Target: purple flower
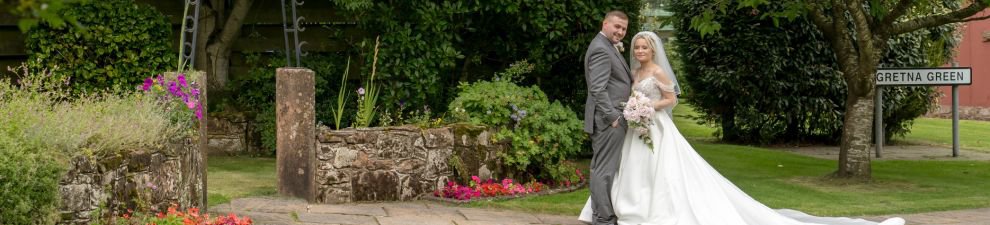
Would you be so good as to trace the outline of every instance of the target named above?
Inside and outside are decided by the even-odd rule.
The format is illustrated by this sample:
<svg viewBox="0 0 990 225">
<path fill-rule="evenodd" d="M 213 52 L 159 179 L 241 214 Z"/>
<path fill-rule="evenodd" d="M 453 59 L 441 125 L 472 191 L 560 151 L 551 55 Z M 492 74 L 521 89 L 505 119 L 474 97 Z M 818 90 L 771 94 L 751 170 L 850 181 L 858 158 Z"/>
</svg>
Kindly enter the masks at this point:
<svg viewBox="0 0 990 225">
<path fill-rule="evenodd" d="M 199 92 L 198 88 L 193 88 L 189 90 L 191 91 L 190 92 L 193 97 L 193 98 L 198 99 L 199 99 L 200 90 Z"/>
<path fill-rule="evenodd" d="M 511 114 L 513 115 L 510 115 L 510 118 L 515 121 L 519 121 L 519 117 L 515 114 Z"/>
<path fill-rule="evenodd" d="M 157 81 L 158 81 L 157 84 L 162 85 L 166 84 L 164 82 L 164 77 L 160 75 L 156 77 Z"/>
<path fill-rule="evenodd" d="M 171 81 L 173 82 L 169 82 L 168 86 L 168 90 L 172 95 L 176 97 L 180 97 L 181 95 L 180 89 L 176 83 L 177 82 Z"/>
<path fill-rule="evenodd" d="M 521 110 L 518 112 L 520 117 L 525 117 L 527 113 L 525 110 Z"/>
<path fill-rule="evenodd" d="M 178 81 L 180 86 L 183 87 L 188 87 L 188 84 L 185 78 L 184 74 L 179 74 L 177 78 Z"/>
<path fill-rule="evenodd" d="M 361 87 L 357 90 L 357 94 L 361 96 L 363 96 L 365 93 L 365 89 L 362 87 Z"/>
<path fill-rule="evenodd" d="M 153 86 L 154 82 L 151 78 L 146 78 L 144 81 L 142 88 L 143 91 L 149 91 L 152 86 Z"/>
</svg>

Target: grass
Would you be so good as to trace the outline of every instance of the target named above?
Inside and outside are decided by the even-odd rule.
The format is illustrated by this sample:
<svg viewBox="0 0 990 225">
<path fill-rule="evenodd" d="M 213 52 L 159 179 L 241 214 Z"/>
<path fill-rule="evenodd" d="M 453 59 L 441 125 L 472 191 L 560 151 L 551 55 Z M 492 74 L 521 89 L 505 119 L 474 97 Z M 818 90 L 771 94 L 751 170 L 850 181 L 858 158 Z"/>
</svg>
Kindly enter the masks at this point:
<svg viewBox="0 0 990 225">
<path fill-rule="evenodd" d="M 684 137 L 690 140 L 701 140 L 712 141 L 716 140 L 713 134 L 717 128 L 706 125 L 698 124 L 692 117 L 700 116 L 690 104 L 678 104 L 674 109 L 674 122 Z"/>
<path fill-rule="evenodd" d="M 720 172 L 749 195 L 772 208 L 792 208 L 816 215 L 837 216 L 851 216 L 893 214 L 985 207 L 990 206 L 990 176 L 990 162 L 960 161 L 875 161 L 873 165 L 874 181 L 867 183 L 828 179 L 827 175 L 835 170 L 837 162 L 753 147 L 695 142 L 694 146 L 702 156 Z M 533 212 L 577 216 L 589 195 L 588 188 L 569 193 L 498 201 L 473 202 L 466 205 L 471 207 L 508 209 Z"/>
<path fill-rule="evenodd" d="M 217 204 L 228 203 L 232 199 L 251 196 L 265 196 L 277 194 L 276 184 L 277 180 L 276 173 L 276 158 L 225 157 L 212 156 L 208 158 L 208 173 L 207 177 L 208 193 L 208 205 L 212 206 Z"/>
<path fill-rule="evenodd" d="M 935 146 L 952 147 L 952 119 L 928 118 L 919 118 L 915 120 L 910 133 L 902 137 L 894 138 L 898 142 L 904 142 L 912 144 L 935 145 Z M 960 148 L 988 152 L 990 152 L 990 127 L 990 121 L 959 120 L 960 137 Z"/>
</svg>

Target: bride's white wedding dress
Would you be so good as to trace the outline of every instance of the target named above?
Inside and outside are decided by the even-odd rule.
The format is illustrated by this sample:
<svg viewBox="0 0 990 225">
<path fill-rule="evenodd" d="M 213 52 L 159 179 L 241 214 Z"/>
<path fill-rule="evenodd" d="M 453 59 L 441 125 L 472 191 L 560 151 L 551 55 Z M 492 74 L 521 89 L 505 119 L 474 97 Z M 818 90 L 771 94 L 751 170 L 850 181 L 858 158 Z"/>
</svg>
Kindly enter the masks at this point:
<svg viewBox="0 0 990 225">
<path fill-rule="evenodd" d="M 611 194 L 614 208 L 619 224 L 698 225 L 761 225 L 823 224 L 836 225 L 874 225 L 878 223 L 861 219 L 812 216 L 798 211 L 785 209 L 775 210 L 766 206 L 747 195 L 715 170 L 697 153 L 675 127 L 667 110 L 658 110 L 653 119 L 654 125 L 649 127 L 654 146 L 648 146 L 630 129 L 627 133 L 623 146 L 620 168 L 615 177 Z M 662 83 L 651 76 L 634 85 L 633 89 L 642 93 L 653 100 L 662 98 L 660 91 L 672 92 L 673 88 Z M 590 197 L 578 219 L 587 222 L 593 221 Z M 887 225 L 903 225 L 905 221 L 900 218 L 892 218 L 878 224 Z"/>
</svg>

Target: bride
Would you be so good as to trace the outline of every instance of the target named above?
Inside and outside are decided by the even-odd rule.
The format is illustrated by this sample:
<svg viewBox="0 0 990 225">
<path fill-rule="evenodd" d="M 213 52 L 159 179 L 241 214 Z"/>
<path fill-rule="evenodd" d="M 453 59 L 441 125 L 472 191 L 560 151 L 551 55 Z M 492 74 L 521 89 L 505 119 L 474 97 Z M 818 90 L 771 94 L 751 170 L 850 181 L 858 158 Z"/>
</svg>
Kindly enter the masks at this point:
<svg viewBox="0 0 990 225">
<path fill-rule="evenodd" d="M 649 146 L 632 130 L 628 131 L 623 145 L 620 167 L 615 177 L 611 194 L 614 210 L 620 224 L 706 225 L 781 225 L 804 224 L 857 225 L 873 225 L 879 223 L 858 219 L 839 217 L 817 217 L 789 209 L 774 210 L 753 199 L 712 168 L 692 147 L 678 131 L 671 119 L 670 112 L 677 102 L 671 77 L 673 77 L 660 39 L 653 32 L 641 32 L 633 37 L 633 54 L 630 61 L 634 76 L 633 90 L 643 93 L 652 100 L 656 113 L 652 116 L 653 124 L 648 127 L 653 144 Z M 590 222 L 592 217 L 590 197 L 579 217 L 581 221 Z M 885 225 L 902 225 L 906 222 L 900 218 L 892 218 L 878 224 Z"/>
</svg>

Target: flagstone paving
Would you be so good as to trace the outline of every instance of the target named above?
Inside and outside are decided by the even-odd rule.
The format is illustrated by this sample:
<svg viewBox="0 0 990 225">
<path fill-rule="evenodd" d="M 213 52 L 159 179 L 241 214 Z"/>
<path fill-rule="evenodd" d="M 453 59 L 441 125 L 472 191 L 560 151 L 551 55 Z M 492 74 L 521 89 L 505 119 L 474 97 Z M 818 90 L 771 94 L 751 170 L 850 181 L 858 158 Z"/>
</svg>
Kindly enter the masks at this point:
<svg viewBox="0 0 990 225">
<path fill-rule="evenodd" d="M 252 197 L 248 198 L 235 199 L 229 203 L 210 207 L 209 211 L 213 213 L 234 213 L 240 216 L 249 216 L 256 224 L 289 225 L 316 225 L 335 224 L 376 225 L 498 225 L 549 224 L 584 225 L 573 216 L 550 215 L 516 211 L 459 207 L 448 204 L 428 201 L 336 204 L 309 204 L 302 200 L 271 197 Z M 903 217 L 911 225 L 983 225 L 990 224 L 990 208 L 951 211 L 869 217 L 865 218 L 876 221 L 895 216 Z"/>
</svg>

